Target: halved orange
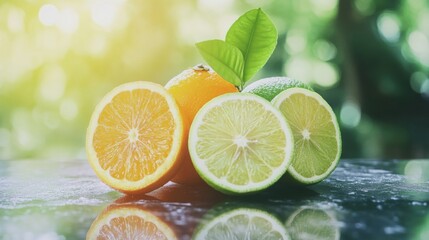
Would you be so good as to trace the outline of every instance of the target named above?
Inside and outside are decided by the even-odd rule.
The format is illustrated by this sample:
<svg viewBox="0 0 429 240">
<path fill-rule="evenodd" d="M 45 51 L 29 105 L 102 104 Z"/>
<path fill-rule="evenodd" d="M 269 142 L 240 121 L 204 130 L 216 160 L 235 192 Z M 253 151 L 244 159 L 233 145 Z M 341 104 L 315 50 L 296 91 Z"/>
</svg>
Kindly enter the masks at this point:
<svg viewBox="0 0 429 240">
<path fill-rule="evenodd" d="M 167 240 L 174 239 L 178 239 L 177 234 L 169 224 L 149 211 L 142 208 L 131 205 L 120 205 L 116 206 L 114 205 L 109 207 L 104 211 L 95 219 L 87 233 L 86 239 L 90 240 L 95 239 L 99 240 L 104 239 L 163 239 Z"/>
<path fill-rule="evenodd" d="M 91 118 L 87 132 L 86 146 L 89 163 L 99 178 L 109 186 L 122 192 L 132 194 L 149 192 L 163 185 L 171 179 L 180 165 L 179 153 L 183 147 L 184 135 L 182 116 L 174 99 L 161 85 L 149 82 L 140 81 L 123 84 L 109 92 L 96 107 Z"/>
</svg>

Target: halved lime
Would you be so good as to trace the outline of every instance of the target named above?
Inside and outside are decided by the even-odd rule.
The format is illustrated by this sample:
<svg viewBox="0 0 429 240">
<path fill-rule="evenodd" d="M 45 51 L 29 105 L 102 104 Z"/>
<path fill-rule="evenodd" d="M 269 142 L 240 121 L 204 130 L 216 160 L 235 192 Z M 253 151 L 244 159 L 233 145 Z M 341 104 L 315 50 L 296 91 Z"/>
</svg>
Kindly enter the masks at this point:
<svg viewBox="0 0 429 240">
<path fill-rule="evenodd" d="M 312 88 L 307 84 L 297 80 L 287 77 L 270 77 L 268 78 L 260 79 L 250 84 L 243 89 L 243 93 L 244 92 L 255 94 L 264 98 L 269 101 L 270 101 L 281 92 L 285 90 L 293 87 L 297 87 L 312 90 Z"/>
<path fill-rule="evenodd" d="M 320 209 L 308 207 L 302 207 L 293 213 L 288 219 L 286 223 L 286 228 L 292 239 L 301 240 L 319 239 L 322 240 L 336 240 L 340 239 L 340 232 L 339 227 L 337 221 L 335 217 L 331 212 Z"/>
<path fill-rule="evenodd" d="M 253 94 L 237 93 L 232 93 L 217 97 L 210 101 L 200 109 L 191 126 L 188 145 L 193 165 L 202 178 L 210 185 L 219 191 L 230 194 L 238 194 L 256 192 L 267 188 L 276 182 L 286 171 L 291 159 L 293 150 L 293 136 L 290 128 L 281 112 L 266 100 Z"/>
<path fill-rule="evenodd" d="M 213 240 L 236 239 L 261 240 L 282 239 L 289 239 L 288 235 L 284 226 L 273 216 L 267 212 L 251 208 L 237 208 L 235 209 L 202 221 L 200 225 L 194 233 L 193 239 L 200 240 Z"/>
<path fill-rule="evenodd" d="M 284 91 L 275 97 L 272 102 L 283 114 L 286 118 L 292 130 L 295 139 L 294 154 L 291 165 L 288 169 L 288 172 L 292 178 L 303 184 L 311 184 L 319 182 L 326 178 L 335 168 L 339 160 L 341 153 L 341 139 L 340 130 L 335 115 L 327 102 L 318 94 L 312 91 L 300 88 L 291 88 Z"/>
</svg>

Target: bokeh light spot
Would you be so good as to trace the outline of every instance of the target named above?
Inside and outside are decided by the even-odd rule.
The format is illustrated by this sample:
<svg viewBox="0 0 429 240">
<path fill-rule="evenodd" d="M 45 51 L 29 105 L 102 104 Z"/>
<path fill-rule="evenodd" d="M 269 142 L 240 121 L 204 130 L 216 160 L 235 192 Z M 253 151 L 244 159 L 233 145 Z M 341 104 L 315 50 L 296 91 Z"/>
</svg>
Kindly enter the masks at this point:
<svg viewBox="0 0 429 240">
<path fill-rule="evenodd" d="M 92 20 L 98 25 L 106 29 L 110 29 L 114 24 L 118 13 L 120 8 L 124 1 L 122 0 L 112 0 L 108 1 L 99 0 L 92 2 L 92 3 L 90 7 L 91 15 Z"/>
<path fill-rule="evenodd" d="M 74 100 L 70 99 L 67 99 L 63 101 L 60 106 L 60 116 L 67 120 L 71 120 L 75 119 L 78 113 L 78 106 Z"/>
<path fill-rule="evenodd" d="M 419 31 L 414 31 L 409 34 L 408 38 L 408 42 L 409 46 L 412 51 L 412 52 L 419 62 L 427 66 L 429 66 L 429 40 L 428 38 L 423 32 Z"/>
<path fill-rule="evenodd" d="M 285 47 L 287 51 L 291 54 L 294 54 L 299 53 L 305 50 L 307 45 L 307 40 L 305 35 L 302 31 L 298 30 L 292 30 L 287 33 L 287 35 Z"/>
<path fill-rule="evenodd" d="M 377 20 L 377 24 L 378 30 L 382 37 L 388 41 L 393 42 L 397 41 L 399 39 L 400 35 L 400 23 L 398 17 L 393 13 L 389 11 L 386 11 L 381 14 L 380 15 Z"/>
<path fill-rule="evenodd" d="M 429 80 L 425 74 L 423 72 L 417 71 L 412 74 L 410 81 L 411 88 L 416 92 L 421 93 L 421 88 L 423 84 L 426 80 Z"/>
<path fill-rule="evenodd" d="M 313 72 L 313 76 L 314 82 L 320 86 L 328 88 L 329 87 L 331 87 L 338 82 L 339 77 L 336 68 L 331 64 L 326 62 L 320 61 L 315 61 L 314 64 Z"/>
<path fill-rule="evenodd" d="M 42 6 L 39 11 L 39 19 L 42 24 L 46 26 L 51 26 L 55 25 L 58 20 L 59 16 L 59 12 L 58 8 L 54 5 L 50 4 L 46 4 Z"/>
<path fill-rule="evenodd" d="M 335 45 L 330 42 L 323 40 L 317 40 L 314 45 L 314 51 L 316 56 L 323 61 L 327 61 L 331 60 L 336 57 L 337 51 Z"/>
<path fill-rule="evenodd" d="M 406 165 L 404 169 L 404 174 L 407 178 L 407 181 L 413 183 L 420 183 L 425 182 L 429 180 L 429 162 L 426 160 L 418 160 L 414 159 L 416 160 L 410 160 Z"/>
<path fill-rule="evenodd" d="M 375 7 L 373 1 L 371 0 L 355 0 L 354 3 L 357 10 L 363 15 L 370 15 L 375 12 Z"/>
<path fill-rule="evenodd" d="M 313 10 L 314 14 L 320 17 L 331 17 L 335 15 L 337 6 L 338 4 L 338 0 L 326 0 L 322 1 L 318 0 L 312 0 L 311 2 L 313 6 Z"/>
<path fill-rule="evenodd" d="M 422 84 L 420 89 L 420 93 L 426 97 L 429 97 L 429 79 L 425 79 L 425 80 Z"/>
<path fill-rule="evenodd" d="M 361 120 L 361 111 L 358 105 L 353 102 L 348 101 L 344 103 L 341 109 L 340 114 L 340 118 L 341 122 L 345 127 L 352 128 L 358 126 Z"/>
<path fill-rule="evenodd" d="M 339 81 L 339 75 L 337 70 L 332 64 L 312 58 L 300 56 L 295 56 L 297 57 L 293 57 L 286 62 L 284 69 L 286 75 L 293 78 L 297 79 L 306 83 L 314 83 L 322 87 L 327 88 L 331 87 Z"/>
<path fill-rule="evenodd" d="M 311 60 L 307 58 L 303 57 L 292 57 L 286 62 L 284 70 L 286 75 L 306 83 L 311 83 L 312 81 L 312 77 L 310 69 L 311 65 Z"/>
</svg>

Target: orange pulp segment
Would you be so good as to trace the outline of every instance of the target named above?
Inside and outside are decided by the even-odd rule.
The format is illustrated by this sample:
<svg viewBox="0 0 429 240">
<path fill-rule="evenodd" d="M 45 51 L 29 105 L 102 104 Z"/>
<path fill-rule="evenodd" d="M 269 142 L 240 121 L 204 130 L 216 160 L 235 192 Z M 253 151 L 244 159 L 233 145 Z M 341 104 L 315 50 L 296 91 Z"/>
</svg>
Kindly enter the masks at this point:
<svg viewBox="0 0 429 240">
<path fill-rule="evenodd" d="M 96 108 L 92 116 L 87 132 L 86 144 L 88 159 L 97 176 L 105 183 L 111 187 L 126 193 L 141 193 L 148 192 L 165 184 L 175 173 L 180 165 L 178 157 L 183 141 L 183 123 L 178 106 L 172 96 L 159 84 L 141 81 L 123 84 L 110 92 L 105 96 Z"/>
<path fill-rule="evenodd" d="M 100 214 L 92 224 L 87 234 L 87 239 L 95 239 L 99 240 L 108 239 L 157 239 L 164 240 L 177 239 L 176 233 L 173 230 L 168 224 L 150 212 L 133 206 L 122 206 L 114 208 L 109 208 L 104 213 Z"/>
</svg>

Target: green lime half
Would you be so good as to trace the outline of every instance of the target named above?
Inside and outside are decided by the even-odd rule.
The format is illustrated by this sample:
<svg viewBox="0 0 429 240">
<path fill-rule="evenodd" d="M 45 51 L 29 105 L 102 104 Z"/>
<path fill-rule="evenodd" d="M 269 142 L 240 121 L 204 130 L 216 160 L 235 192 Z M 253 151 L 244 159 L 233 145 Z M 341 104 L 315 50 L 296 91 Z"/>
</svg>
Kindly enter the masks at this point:
<svg viewBox="0 0 429 240">
<path fill-rule="evenodd" d="M 238 239 L 258 240 L 289 239 L 288 235 L 284 226 L 273 216 L 267 212 L 251 208 L 238 208 L 208 219 L 203 220 L 200 225 L 196 230 L 192 239 L 199 240 L 215 240 Z"/>
<path fill-rule="evenodd" d="M 269 101 L 270 101 L 281 92 L 287 89 L 294 87 L 304 88 L 309 90 L 313 90 L 309 85 L 297 80 L 287 77 L 271 77 L 267 78 L 261 79 L 250 84 L 241 91 L 250 93 L 255 94 L 264 98 Z"/>
<path fill-rule="evenodd" d="M 237 93 L 231 93 L 214 98 L 201 108 L 194 119 L 190 129 L 188 146 L 193 165 L 202 178 L 210 185 L 219 191 L 229 194 L 239 194 L 256 192 L 267 188 L 276 182 L 286 171 L 292 158 L 293 144 L 293 136 L 290 128 L 281 112 L 266 100 L 253 94 Z"/>
<path fill-rule="evenodd" d="M 292 129 L 295 141 L 294 154 L 291 165 L 288 169 L 288 172 L 292 178 L 303 184 L 311 184 L 319 182 L 326 178 L 335 168 L 339 160 L 341 153 L 341 139 L 340 130 L 335 115 L 327 102 L 318 94 L 312 91 L 300 88 L 291 88 L 284 91 L 275 97 L 272 102 L 283 113 Z"/>
<path fill-rule="evenodd" d="M 294 212 L 288 219 L 286 223 L 286 229 L 290 235 L 291 239 L 302 240 L 311 240 L 315 239 L 322 240 L 336 240 L 340 239 L 340 233 L 336 218 L 330 212 L 319 209 L 311 208 L 307 207 L 303 207 Z"/>
</svg>

